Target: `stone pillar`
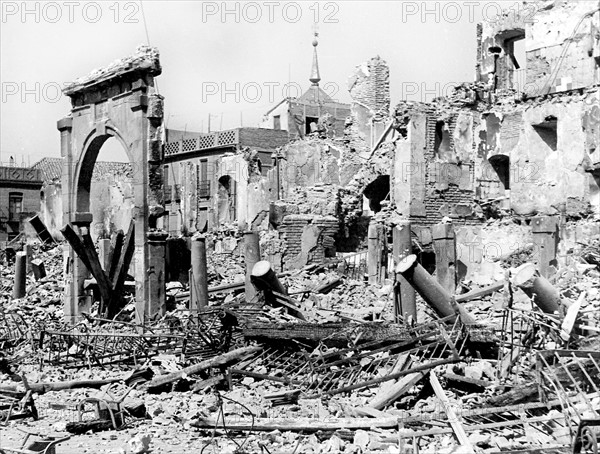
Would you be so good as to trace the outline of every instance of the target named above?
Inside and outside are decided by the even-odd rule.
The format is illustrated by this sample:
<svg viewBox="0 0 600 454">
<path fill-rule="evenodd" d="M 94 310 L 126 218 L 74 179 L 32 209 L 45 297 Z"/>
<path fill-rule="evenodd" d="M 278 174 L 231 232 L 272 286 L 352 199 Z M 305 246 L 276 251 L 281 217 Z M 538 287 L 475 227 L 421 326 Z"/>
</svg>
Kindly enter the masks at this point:
<svg viewBox="0 0 600 454">
<path fill-rule="evenodd" d="M 251 281 L 252 270 L 255 264 L 261 260 L 261 255 L 259 239 L 259 233 L 254 231 L 244 232 L 244 250 L 246 271 L 245 274 L 245 297 L 247 302 L 251 301 L 256 297 L 257 291 Z"/>
<path fill-rule="evenodd" d="M 63 212 L 62 223 L 70 221 L 71 213 L 75 211 L 74 205 L 73 182 L 73 174 L 72 170 L 74 165 L 71 146 L 73 121 L 72 117 L 65 117 L 57 122 L 57 128 L 60 132 L 61 152 L 61 156 L 63 160 L 61 181 L 62 203 Z M 79 286 L 75 277 L 77 273 L 76 268 L 84 266 L 75 253 L 67 243 L 63 247 L 63 264 L 65 292 L 64 295 L 64 312 L 66 321 L 72 323 L 76 323 L 79 314 L 78 309 L 78 304 L 79 300 L 82 296 L 82 288 Z"/>
<path fill-rule="evenodd" d="M 451 296 L 456 292 L 456 250 L 454 230 L 452 223 L 441 223 L 433 226 L 432 231 L 433 243 L 433 247 L 436 257 L 436 277 L 438 281 Z"/>
<path fill-rule="evenodd" d="M 15 272 L 13 292 L 12 297 L 16 299 L 25 297 L 26 293 L 26 277 L 27 275 L 26 270 L 27 256 L 26 252 L 19 251 L 21 252 L 17 252 L 15 260 Z"/>
<path fill-rule="evenodd" d="M 534 258 L 541 276 L 546 277 L 550 277 L 558 267 L 557 258 L 556 258 L 559 239 L 558 218 L 555 216 L 541 216 L 534 217 L 531 224 L 532 228 L 534 247 Z"/>
<path fill-rule="evenodd" d="M 192 239 L 191 246 L 191 260 L 192 276 L 190 280 L 190 309 L 197 311 L 208 305 L 207 263 L 206 250 L 206 239 L 204 235 L 197 235 Z"/>
<path fill-rule="evenodd" d="M 385 276 L 387 256 L 387 240 L 385 236 L 385 226 L 374 221 L 371 221 L 368 230 L 368 244 L 367 259 L 368 281 L 369 284 L 377 284 L 382 282 Z"/>
<path fill-rule="evenodd" d="M 98 249 L 99 261 L 103 269 L 108 273 L 110 269 L 111 247 L 111 243 L 110 239 L 98 239 Z"/>
<path fill-rule="evenodd" d="M 147 271 L 148 301 L 139 301 L 136 294 L 136 307 L 145 311 L 145 316 L 144 320 L 153 319 L 158 315 L 161 316 L 165 314 L 166 310 L 166 243 L 167 233 L 161 230 L 153 231 L 147 233 L 148 245 L 148 259 L 149 265 Z"/>
<path fill-rule="evenodd" d="M 394 321 L 398 322 L 401 315 L 406 322 L 411 317 L 413 322 L 417 322 L 416 297 L 415 290 L 405 278 L 400 273 L 396 273 L 396 277 L 394 313 Z M 393 258 L 396 265 L 400 263 L 400 259 L 412 254 L 411 225 L 409 221 L 404 221 L 393 228 Z"/>
<path fill-rule="evenodd" d="M 72 258 L 73 274 L 73 279 L 72 284 L 74 288 L 74 293 L 77 297 L 73 305 L 73 311 L 71 315 L 71 322 L 75 323 L 79 321 L 79 314 L 82 312 L 90 313 L 92 304 L 92 296 L 89 291 L 84 289 L 86 280 L 91 278 L 91 274 L 87 267 L 75 252 L 71 249 L 70 253 Z M 74 231 L 80 235 L 86 232 L 89 232 L 93 217 L 91 213 L 83 212 L 82 213 L 72 212 L 70 220 L 74 228 Z"/>
</svg>

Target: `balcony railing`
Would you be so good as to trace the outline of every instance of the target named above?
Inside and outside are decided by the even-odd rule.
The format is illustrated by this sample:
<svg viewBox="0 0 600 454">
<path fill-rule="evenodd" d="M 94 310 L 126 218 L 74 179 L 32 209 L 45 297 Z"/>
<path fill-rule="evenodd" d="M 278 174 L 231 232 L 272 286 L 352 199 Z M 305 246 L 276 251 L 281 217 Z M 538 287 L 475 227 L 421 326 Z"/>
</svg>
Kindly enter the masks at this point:
<svg viewBox="0 0 600 454">
<path fill-rule="evenodd" d="M 217 131 L 194 138 L 181 140 L 176 142 L 170 142 L 165 145 L 165 156 L 170 156 L 182 153 L 186 153 L 199 150 L 204 150 L 213 148 L 237 145 L 239 142 L 239 129 L 231 129 L 233 130 Z"/>
</svg>

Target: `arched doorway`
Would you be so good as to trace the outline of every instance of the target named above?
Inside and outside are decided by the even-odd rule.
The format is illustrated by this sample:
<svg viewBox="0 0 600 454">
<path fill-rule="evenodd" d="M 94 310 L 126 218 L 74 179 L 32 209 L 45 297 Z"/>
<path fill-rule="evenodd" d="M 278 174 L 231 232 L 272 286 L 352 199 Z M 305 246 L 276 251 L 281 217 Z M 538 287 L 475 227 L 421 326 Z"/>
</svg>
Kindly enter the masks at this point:
<svg viewBox="0 0 600 454">
<path fill-rule="evenodd" d="M 129 161 L 126 149 L 118 139 L 111 135 L 101 147 L 94 166 L 90 190 L 90 211 L 93 217 L 92 234 L 92 239 L 109 239 L 118 231 L 126 232 L 132 219 L 135 208 L 132 173 L 133 167 Z"/>
<path fill-rule="evenodd" d="M 164 312 L 164 242 L 167 233 L 156 230 L 156 219 L 164 213 L 162 202 L 162 140 L 163 98 L 155 90 L 154 77 L 161 73 L 157 49 L 141 46 L 134 55 L 66 86 L 63 92 L 71 98 L 71 114 L 59 121 L 57 126 L 61 134 L 63 207 L 66 220 L 78 231 L 91 231 L 91 225 L 94 221 L 90 208 L 90 199 L 94 169 L 100 150 L 109 139 L 113 138 L 121 144 L 131 164 L 134 209 L 132 215 L 135 227 L 133 260 L 136 284 L 136 310 L 140 323 Z M 77 322 L 80 312 L 88 310 L 91 302 L 83 284 L 90 274 L 83 262 L 71 248 L 66 270 L 65 315 L 70 322 Z"/>
</svg>

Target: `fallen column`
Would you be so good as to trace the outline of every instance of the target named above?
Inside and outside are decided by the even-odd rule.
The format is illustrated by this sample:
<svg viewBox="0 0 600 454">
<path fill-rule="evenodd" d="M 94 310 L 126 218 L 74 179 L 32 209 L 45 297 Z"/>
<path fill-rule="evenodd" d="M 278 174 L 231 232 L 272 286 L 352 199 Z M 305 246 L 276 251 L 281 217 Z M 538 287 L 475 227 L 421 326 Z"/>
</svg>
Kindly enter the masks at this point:
<svg viewBox="0 0 600 454">
<path fill-rule="evenodd" d="M 456 315 L 451 302 L 452 295 L 445 290 L 417 261 L 417 257 L 413 254 L 408 256 L 401 260 L 396 269 L 396 272 L 401 274 L 417 291 L 423 298 L 434 310 L 440 318 Z M 458 303 L 456 305 L 461 317 L 465 323 L 473 323 L 474 321 Z"/>
<path fill-rule="evenodd" d="M 278 279 L 269 261 L 263 260 L 265 261 L 258 261 L 254 266 L 251 273 L 251 280 L 258 290 L 275 292 L 287 295 L 287 291 Z"/>
<path fill-rule="evenodd" d="M 13 298 L 16 299 L 25 297 L 26 293 L 26 280 L 27 252 L 17 252 L 15 260 L 15 273 L 13 293 Z"/>
<path fill-rule="evenodd" d="M 536 266 L 532 263 L 525 263 L 514 270 L 512 274 L 511 282 L 518 287 L 522 289 L 525 293 L 544 313 L 551 314 L 557 313 L 562 317 L 564 314 L 564 309 L 561 310 L 562 303 L 559 291 L 544 277 L 537 273 Z"/>
<path fill-rule="evenodd" d="M 191 255 L 192 277 L 190 281 L 191 296 L 190 301 L 190 309 L 200 310 L 199 309 L 208 305 L 207 263 L 206 252 L 206 239 L 202 234 L 192 239 Z"/>
</svg>

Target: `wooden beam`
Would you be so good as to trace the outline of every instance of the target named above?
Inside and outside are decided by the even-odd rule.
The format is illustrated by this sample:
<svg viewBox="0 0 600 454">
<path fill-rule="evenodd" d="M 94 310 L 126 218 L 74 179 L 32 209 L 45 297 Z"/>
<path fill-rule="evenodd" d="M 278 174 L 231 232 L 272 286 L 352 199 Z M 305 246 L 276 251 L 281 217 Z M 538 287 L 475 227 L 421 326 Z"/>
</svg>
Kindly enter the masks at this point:
<svg viewBox="0 0 600 454">
<path fill-rule="evenodd" d="M 115 295 L 120 296 L 122 292 L 123 287 L 129 266 L 133 257 L 134 249 L 134 236 L 135 232 L 133 219 L 130 223 L 127 235 L 124 241 L 123 251 L 120 255 L 119 261 L 112 280 L 112 288 Z M 107 308 L 107 318 L 111 318 L 115 316 L 120 309 L 120 299 Z"/>
<path fill-rule="evenodd" d="M 238 419 L 231 423 L 227 422 L 226 427 L 228 431 L 272 431 L 276 430 L 283 431 L 304 432 L 311 433 L 321 431 L 333 431 L 342 429 L 349 430 L 368 430 L 372 428 L 397 428 L 398 422 L 398 418 L 394 417 L 387 417 L 385 418 L 338 418 L 331 421 L 327 421 L 311 418 L 285 419 L 261 418 L 255 418 L 254 421 L 250 420 L 245 421 Z M 223 428 L 223 423 L 220 418 L 217 422 L 212 418 L 202 418 L 190 423 L 190 425 L 199 428 L 206 429 Z"/>
<path fill-rule="evenodd" d="M 380 410 L 390 405 L 403 395 L 421 380 L 425 374 L 424 372 L 415 372 L 417 373 L 412 373 L 400 378 L 397 382 L 391 385 L 385 392 L 380 395 L 378 395 L 369 403 L 369 407 Z"/>
<path fill-rule="evenodd" d="M 465 452 L 474 453 L 473 446 L 468 438 L 464 429 L 452 407 L 451 404 L 434 371 L 433 370 L 429 372 L 430 383 L 437 397 L 442 403 L 448 418 L 448 421 L 451 426 L 453 431 L 461 446 L 465 448 Z"/>
<path fill-rule="evenodd" d="M 196 374 L 204 370 L 225 365 L 233 362 L 237 362 L 244 357 L 262 350 L 262 347 L 243 347 L 209 359 L 188 367 L 176 372 L 155 377 L 151 382 L 147 384 L 147 388 L 154 388 L 180 380 L 185 376 Z"/>
<path fill-rule="evenodd" d="M 115 274 L 120 258 L 123 246 L 125 233 L 121 229 L 111 235 L 111 247 L 109 255 L 109 260 L 110 266 L 108 271 L 111 282 Z"/>
<path fill-rule="evenodd" d="M 92 268 L 91 270 L 92 274 L 96 279 L 103 302 L 103 305 L 100 312 L 103 313 L 107 307 L 110 307 L 112 301 L 113 289 L 106 272 L 101 265 L 92 239 L 88 229 L 88 231 L 82 235 L 84 250 L 88 260 Z"/>
<path fill-rule="evenodd" d="M 494 284 L 459 295 L 456 295 L 455 300 L 458 303 L 460 303 L 480 298 L 488 295 L 500 290 L 504 288 L 505 282 L 499 282 Z"/>
</svg>

